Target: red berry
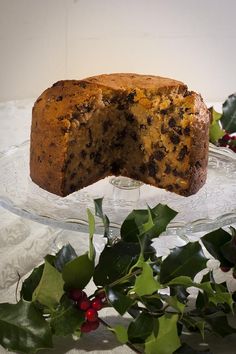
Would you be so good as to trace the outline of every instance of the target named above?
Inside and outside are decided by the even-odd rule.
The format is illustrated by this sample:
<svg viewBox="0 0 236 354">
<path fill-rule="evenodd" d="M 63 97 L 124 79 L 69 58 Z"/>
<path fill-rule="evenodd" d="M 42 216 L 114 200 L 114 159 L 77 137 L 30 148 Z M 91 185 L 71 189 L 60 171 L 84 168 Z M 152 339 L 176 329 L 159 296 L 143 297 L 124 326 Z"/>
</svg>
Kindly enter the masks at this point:
<svg viewBox="0 0 236 354">
<path fill-rule="evenodd" d="M 98 311 L 102 309 L 103 305 L 100 299 L 101 298 L 95 298 L 92 302 L 92 307 L 96 310 Z"/>
<path fill-rule="evenodd" d="M 96 295 L 96 298 L 99 298 L 101 301 L 102 302 L 104 303 L 106 300 L 106 295 L 105 291 L 100 291 L 102 292 L 98 292 Z"/>
<path fill-rule="evenodd" d="M 93 308 L 89 308 L 86 312 L 85 316 L 87 320 L 87 321 L 92 322 L 93 322 L 97 321 L 98 317 L 98 315 L 97 311 Z"/>
<path fill-rule="evenodd" d="M 78 306 L 80 309 L 85 311 L 90 308 L 91 304 L 91 301 L 89 299 L 85 298 L 86 299 L 82 299 L 78 304 Z"/>
<path fill-rule="evenodd" d="M 88 322 L 84 322 L 81 326 L 81 332 L 86 333 L 90 332 L 92 330 L 91 325 L 92 324 Z"/>
<path fill-rule="evenodd" d="M 68 296 L 70 296 L 68 297 L 74 301 L 78 302 L 83 296 L 84 293 L 86 295 L 82 290 L 78 289 L 71 289 L 69 292 Z"/>
<path fill-rule="evenodd" d="M 226 133 L 222 138 L 223 141 L 228 141 L 232 138 L 231 137 L 230 135 Z"/>
<path fill-rule="evenodd" d="M 231 268 L 226 266 L 222 266 L 220 267 L 221 271 L 225 272 L 229 272 Z"/>
<path fill-rule="evenodd" d="M 96 330 L 99 326 L 100 323 L 98 319 L 97 321 L 91 322 L 89 322 L 91 329 L 92 330 Z"/>
</svg>

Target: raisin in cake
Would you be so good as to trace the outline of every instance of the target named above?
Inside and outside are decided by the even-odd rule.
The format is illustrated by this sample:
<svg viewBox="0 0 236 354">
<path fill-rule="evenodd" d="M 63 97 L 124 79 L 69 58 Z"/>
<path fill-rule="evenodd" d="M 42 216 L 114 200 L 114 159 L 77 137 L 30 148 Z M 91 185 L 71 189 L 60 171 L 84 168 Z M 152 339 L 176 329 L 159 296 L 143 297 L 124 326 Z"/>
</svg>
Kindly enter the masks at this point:
<svg viewBox="0 0 236 354">
<path fill-rule="evenodd" d="M 113 74 L 91 77 L 81 81 L 71 80 L 59 81 L 42 93 L 33 106 L 32 121 L 30 159 L 30 174 L 33 181 L 46 190 L 61 196 L 65 196 L 110 175 L 122 175 L 186 196 L 196 193 L 205 182 L 207 169 L 209 116 L 207 108 L 199 94 L 188 90 L 187 86 L 181 82 L 171 79 L 154 76 L 131 74 Z"/>
</svg>

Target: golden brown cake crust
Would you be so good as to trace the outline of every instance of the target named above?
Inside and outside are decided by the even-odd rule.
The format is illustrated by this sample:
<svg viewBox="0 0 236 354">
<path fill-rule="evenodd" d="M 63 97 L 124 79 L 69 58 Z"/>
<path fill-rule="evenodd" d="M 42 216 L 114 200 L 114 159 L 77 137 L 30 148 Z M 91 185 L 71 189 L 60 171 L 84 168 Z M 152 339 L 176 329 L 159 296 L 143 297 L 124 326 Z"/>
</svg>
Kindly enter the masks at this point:
<svg viewBox="0 0 236 354">
<path fill-rule="evenodd" d="M 187 88 L 185 84 L 179 81 L 171 79 L 158 76 L 149 75 L 145 75 L 130 73 L 115 73 L 113 74 L 104 74 L 92 77 L 85 79 L 86 82 L 91 82 L 111 88 L 114 90 L 120 90 L 135 89 L 137 88 L 142 89 L 146 89 L 151 90 L 157 92 L 167 92 L 174 88 L 178 88 L 184 90 Z"/>
<path fill-rule="evenodd" d="M 186 85 L 182 82 L 162 77 L 147 75 L 117 73 L 108 75 L 101 75 L 80 80 L 67 80 L 59 81 L 50 88 L 44 91 L 34 104 L 32 117 L 30 156 L 30 174 L 33 181 L 43 188 L 58 195 L 64 196 L 75 190 L 68 191 L 65 186 L 68 178 L 65 173 L 72 158 L 69 154 L 70 146 L 77 143 L 73 139 L 74 132 L 80 129 L 84 129 L 80 139 L 90 139 L 91 132 L 87 126 L 91 123 L 94 106 L 97 112 L 104 110 L 104 97 L 109 98 L 115 93 L 116 97 L 128 95 L 135 91 L 139 95 L 138 99 L 142 102 L 142 106 L 147 112 L 149 103 L 146 98 L 164 95 L 182 95 L 186 104 L 192 107 L 191 120 L 194 116 L 193 125 L 191 122 L 192 146 L 188 154 L 189 167 L 186 171 L 186 164 L 183 160 L 184 172 L 178 176 L 176 171 L 176 178 L 188 180 L 188 186 L 184 189 L 172 187 L 167 189 L 186 196 L 196 193 L 205 182 L 206 178 L 208 151 L 208 136 L 209 116 L 208 111 L 200 96 L 193 92 L 189 92 Z M 98 179 L 112 174 L 111 170 L 104 168 L 104 173 L 98 178 L 92 174 L 85 178 L 85 182 L 81 184 L 80 188 L 97 181 Z M 165 188 L 154 179 L 147 177 L 142 180 L 147 183 Z M 124 168 L 124 173 L 135 179 L 136 174 L 130 175 Z M 81 113 L 76 113 L 75 107 Z M 180 138 L 186 133 L 182 132 Z M 165 179 L 165 173 L 161 174 Z M 85 124 L 87 128 L 82 128 Z"/>
</svg>

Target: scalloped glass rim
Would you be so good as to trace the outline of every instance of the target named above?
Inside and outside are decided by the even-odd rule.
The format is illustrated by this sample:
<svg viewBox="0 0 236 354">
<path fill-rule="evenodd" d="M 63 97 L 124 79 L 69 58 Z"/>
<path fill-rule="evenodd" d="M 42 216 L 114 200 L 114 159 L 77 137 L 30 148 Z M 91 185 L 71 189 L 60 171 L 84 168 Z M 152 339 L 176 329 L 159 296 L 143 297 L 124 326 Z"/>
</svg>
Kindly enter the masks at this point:
<svg viewBox="0 0 236 354">
<path fill-rule="evenodd" d="M 87 232 L 88 228 L 86 207 L 93 209 L 93 198 L 104 197 L 104 209 L 111 221 L 111 233 L 115 234 L 120 227 L 121 223 L 131 210 L 145 207 L 146 203 L 153 206 L 159 202 L 166 204 L 179 212 L 178 216 L 168 225 L 168 233 L 175 234 L 182 236 L 210 230 L 228 225 L 236 222 L 236 198 L 232 197 L 236 195 L 236 154 L 227 148 L 220 148 L 210 144 L 209 151 L 208 179 L 206 185 L 195 195 L 187 198 L 153 187 L 145 185 L 140 187 L 140 199 L 136 201 L 113 199 L 113 186 L 109 183 L 109 179 L 102 180 L 80 191 L 76 192 L 65 198 L 59 197 L 45 191 L 34 184 L 29 178 L 28 165 L 29 140 L 18 146 L 13 146 L 0 153 L 0 167 L 1 171 L 0 182 L 0 205 L 14 213 L 23 217 L 45 224 L 63 229 Z M 96 219 L 96 233 L 103 234 L 103 226 L 101 220 Z M 191 208 L 192 213 L 188 213 Z"/>
</svg>

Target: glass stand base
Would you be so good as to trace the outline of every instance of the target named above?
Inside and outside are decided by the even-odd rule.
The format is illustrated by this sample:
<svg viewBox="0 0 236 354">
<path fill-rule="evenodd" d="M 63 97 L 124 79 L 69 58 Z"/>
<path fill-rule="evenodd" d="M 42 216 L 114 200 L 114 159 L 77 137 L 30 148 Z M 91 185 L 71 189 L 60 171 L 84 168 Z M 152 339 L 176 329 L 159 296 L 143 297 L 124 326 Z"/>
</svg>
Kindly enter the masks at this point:
<svg viewBox="0 0 236 354">
<path fill-rule="evenodd" d="M 134 203 L 138 201 L 140 197 L 140 188 L 143 184 L 144 183 L 125 177 L 120 176 L 118 177 L 112 177 L 109 182 L 113 185 L 113 191 L 112 195 L 114 200 L 118 201 L 119 200 L 125 200 L 126 204 L 128 202 L 132 202 Z"/>
</svg>

